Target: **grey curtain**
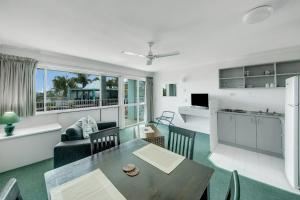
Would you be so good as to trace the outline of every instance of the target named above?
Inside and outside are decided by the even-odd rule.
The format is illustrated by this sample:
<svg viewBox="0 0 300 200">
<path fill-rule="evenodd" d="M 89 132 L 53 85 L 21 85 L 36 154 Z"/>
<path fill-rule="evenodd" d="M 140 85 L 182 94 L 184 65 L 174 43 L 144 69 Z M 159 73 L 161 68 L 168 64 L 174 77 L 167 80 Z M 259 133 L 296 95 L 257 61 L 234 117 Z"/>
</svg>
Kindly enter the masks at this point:
<svg viewBox="0 0 300 200">
<path fill-rule="evenodd" d="M 153 77 L 147 77 L 146 80 L 146 97 L 147 113 L 147 120 L 146 118 L 147 122 L 155 121 L 154 120 L 154 112 L 153 95 Z"/>
<path fill-rule="evenodd" d="M 37 61 L 32 59 L 8 55 L 0 54 L 0 115 L 7 111 L 12 111 L 16 112 L 20 116 L 24 117 L 34 115 L 36 110 L 35 87 L 36 89 L 35 80 L 35 73 Z"/>
</svg>

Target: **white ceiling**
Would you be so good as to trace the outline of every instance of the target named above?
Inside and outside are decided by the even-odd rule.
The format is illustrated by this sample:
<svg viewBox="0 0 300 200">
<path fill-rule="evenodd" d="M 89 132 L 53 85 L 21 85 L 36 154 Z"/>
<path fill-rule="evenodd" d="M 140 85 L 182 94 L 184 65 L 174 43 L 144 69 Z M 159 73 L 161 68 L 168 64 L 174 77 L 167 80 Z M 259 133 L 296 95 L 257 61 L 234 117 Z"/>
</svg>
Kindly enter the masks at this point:
<svg viewBox="0 0 300 200">
<path fill-rule="evenodd" d="M 93 59 L 150 71 L 154 71 L 195 66 L 200 66 L 204 64 L 218 62 L 257 52 L 289 47 L 300 45 L 300 0 L 274 0 L 270 1 L 262 0 L 172 0 L 70 0 L 0 0 L 0 41 L 6 44 L 30 47 Z M 275 11 L 271 18 L 258 24 L 249 25 L 242 22 L 243 15 L 247 10 L 266 3 L 270 3 L 275 7 Z M 182 55 L 155 60 L 152 66 L 147 66 L 143 58 L 129 56 L 121 54 L 122 50 L 132 51 L 145 54 L 148 50 L 146 42 L 151 40 L 157 42 L 152 51 L 161 53 L 176 50 L 180 51 Z"/>
</svg>

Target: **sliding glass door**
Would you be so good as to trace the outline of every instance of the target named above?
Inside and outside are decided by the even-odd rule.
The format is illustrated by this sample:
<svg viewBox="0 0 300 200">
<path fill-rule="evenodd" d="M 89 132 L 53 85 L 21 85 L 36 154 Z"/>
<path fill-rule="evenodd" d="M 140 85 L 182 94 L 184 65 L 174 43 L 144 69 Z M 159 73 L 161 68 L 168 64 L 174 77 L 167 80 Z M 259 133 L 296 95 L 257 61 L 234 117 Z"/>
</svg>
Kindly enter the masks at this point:
<svg viewBox="0 0 300 200">
<path fill-rule="evenodd" d="M 140 80 L 128 79 L 125 78 L 123 83 L 124 85 L 124 123 L 125 127 L 131 126 L 145 121 L 145 82 L 144 80 Z"/>
</svg>

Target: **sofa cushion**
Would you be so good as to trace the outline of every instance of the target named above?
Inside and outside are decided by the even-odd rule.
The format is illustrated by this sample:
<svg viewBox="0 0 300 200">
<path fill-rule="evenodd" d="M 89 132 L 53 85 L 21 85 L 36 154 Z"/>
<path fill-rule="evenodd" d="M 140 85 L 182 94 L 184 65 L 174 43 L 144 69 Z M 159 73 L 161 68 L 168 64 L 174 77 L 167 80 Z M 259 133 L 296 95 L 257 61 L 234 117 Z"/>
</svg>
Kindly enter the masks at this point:
<svg viewBox="0 0 300 200">
<path fill-rule="evenodd" d="M 82 128 L 79 126 L 78 125 L 77 121 L 76 123 L 72 125 L 66 129 L 66 134 L 68 138 L 69 141 L 75 140 L 79 140 L 83 139 Z"/>
<path fill-rule="evenodd" d="M 100 130 L 101 130 L 109 128 L 116 127 L 117 125 L 117 123 L 115 122 L 99 122 L 101 123 L 97 123 L 99 131 Z"/>
</svg>

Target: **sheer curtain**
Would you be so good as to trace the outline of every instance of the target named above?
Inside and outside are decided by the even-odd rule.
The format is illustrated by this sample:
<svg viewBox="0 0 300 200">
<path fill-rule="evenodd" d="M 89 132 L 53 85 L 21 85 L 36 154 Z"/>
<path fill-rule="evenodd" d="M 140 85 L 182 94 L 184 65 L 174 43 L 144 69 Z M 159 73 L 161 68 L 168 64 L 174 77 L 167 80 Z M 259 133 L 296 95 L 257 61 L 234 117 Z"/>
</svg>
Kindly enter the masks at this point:
<svg viewBox="0 0 300 200">
<path fill-rule="evenodd" d="M 35 99 L 35 73 L 37 61 L 32 59 L 15 56 L 0 54 L 0 116 L 7 111 L 12 111 L 16 112 L 20 116 L 24 117 L 34 115 L 36 110 Z"/>
<path fill-rule="evenodd" d="M 146 98 L 147 114 L 147 119 L 146 117 L 147 122 L 155 121 L 154 120 L 154 113 L 153 96 L 153 77 L 147 77 L 146 80 Z"/>
</svg>

